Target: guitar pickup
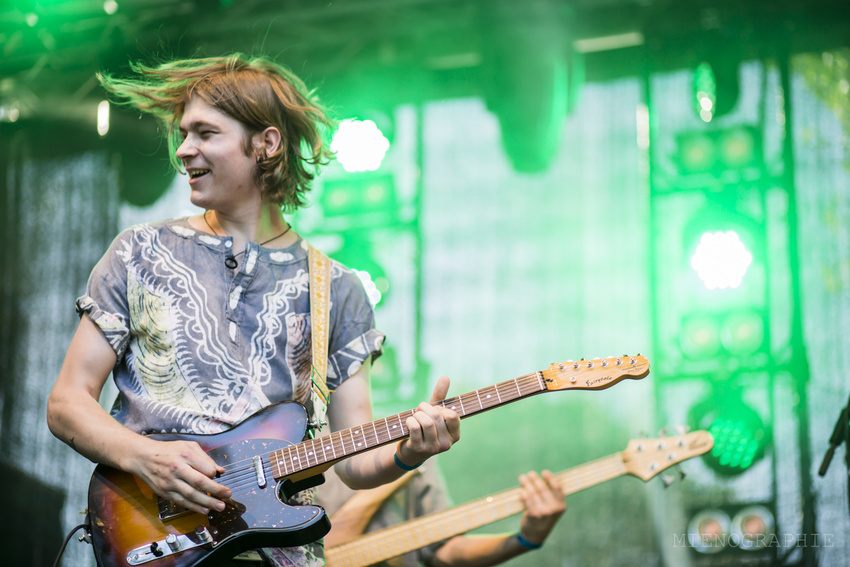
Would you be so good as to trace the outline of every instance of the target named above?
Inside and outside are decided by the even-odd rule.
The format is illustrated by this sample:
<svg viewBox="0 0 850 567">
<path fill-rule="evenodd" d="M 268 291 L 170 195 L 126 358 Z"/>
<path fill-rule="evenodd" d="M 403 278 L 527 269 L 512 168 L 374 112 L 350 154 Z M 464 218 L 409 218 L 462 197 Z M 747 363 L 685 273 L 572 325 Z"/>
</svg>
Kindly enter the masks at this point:
<svg viewBox="0 0 850 567">
<path fill-rule="evenodd" d="M 166 520 L 188 513 L 190 510 L 171 501 L 162 498 L 158 498 L 158 512 L 160 520 Z"/>
<path fill-rule="evenodd" d="M 264 470 L 262 460 L 260 456 L 253 456 L 253 462 L 254 466 L 256 475 L 257 483 L 260 488 L 266 488 L 266 479 Z"/>
</svg>

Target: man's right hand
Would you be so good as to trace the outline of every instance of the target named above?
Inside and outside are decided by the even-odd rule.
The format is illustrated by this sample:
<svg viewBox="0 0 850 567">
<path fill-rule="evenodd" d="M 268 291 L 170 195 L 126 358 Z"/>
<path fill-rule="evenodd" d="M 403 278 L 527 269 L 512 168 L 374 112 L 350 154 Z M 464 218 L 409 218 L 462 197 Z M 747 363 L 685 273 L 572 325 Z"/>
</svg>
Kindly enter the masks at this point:
<svg viewBox="0 0 850 567">
<path fill-rule="evenodd" d="M 160 496 L 176 504 L 205 515 L 212 509 L 220 511 L 225 508 L 224 500 L 231 496 L 231 490 L 213 480 L 216 475 L 224 472 L 224 468 L 216 463 L 197 443 L 190 441 L 159 441 L 143 437 L 139 451 L 135 451 L 133 457 L 128 458 L 124 468 L 141 479 Z"/>
</svg>

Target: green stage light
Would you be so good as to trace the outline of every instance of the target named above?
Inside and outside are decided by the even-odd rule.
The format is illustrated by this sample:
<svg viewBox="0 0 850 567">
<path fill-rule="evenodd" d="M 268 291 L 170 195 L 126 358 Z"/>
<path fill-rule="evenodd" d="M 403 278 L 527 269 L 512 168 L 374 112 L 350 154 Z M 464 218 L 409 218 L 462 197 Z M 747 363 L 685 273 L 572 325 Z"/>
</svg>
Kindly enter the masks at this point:
<svg viewBox="0 0 850 567">
<path fill-rule="evenodd" d="M 740 83 L 738 75 L 738 61 L 733 59 L 718 57 L 716 54 L 710 57 L 710 61 L 703 61 L 695 68 L 693 78 L 693 90 L 695 109 L 697 113 L 704 122 L 709 123 L 714 118 L 730 112 L 737 103 L 740 91 Z"/>
<path fill-rule="evenodd" d="M 712 66 L 706 62 L 702 62 L 696 67 L 694 75 L 694 88 L 695 94 L 696 110 L 700 117 L 705 122 L 710 122 L 715 113 L 717 96 L 717 84 L 714 72 Z"/>
<path fill-rule="evenodd" d="M 713 395 L 692 408 L 689 420 L 695 427 L 708 430 L 713 435 L 715 443 L 710 453 L 704 455 L 703 459 L 710 468 L 721 475 L 735 476 L 749 469 L 755 462 L 763 457 L 770 437 L 769 430 L 758 413 L 734 394 L 722 396 Z"/>
<path fill-rule="evenodd" d="M 682 136 L 679 142 L 679 159 L 681 163 L 682 172 L 689 173 L 706 172 L 711 170 L 714 165 L 716 152 L 714 140 L 710 136 L 703 134 L 692 134 L 687 136 Z"/>
<path fill-rule="evenodd" d="M 717 317 L 706 314 L 699 314 L 685 317 L 681 325 L 680 346 L 682 353 L 688 358 L 694 360 L 705 360 L 716 356 L 721 347 L 720 328 Z"/>
<path fill-rule="evenodd" d="M 757 146 L 754 129 L 743 127 L 723 131 L 718 135 L 719 157 L 724 167 L 728 169 L 736 169 L 751 166 L 758 162 Z"/>
<path fill-rule="evenodd" d="M 721 341 L 726 351 L 734 356 L 745 356 L 753 354 L 760 350 L 764 345 L 765 339 L 765 329 L 764 320 L 761 314 L 755 310 L 746 310 L 731 313 L 725 318 L 720 334 Z"/>
<path fill-rule="evenodd" d="M 347 172 L 375 171 L 379 168 L 390 146 L 389 142 L 373 121 L 348 119 L 342 121 L 332 139 L 330 149 L 335 152 L 340 163 Z"/>
<path fill-rule="evenodd" d="M 691 259 L 691 265 L 705 285 L 708 290 L 719 289 L 736 288 L 740 285 L 753 259 L 752 254 L 734 230 L 730 230 L 723 232 L 707 232 L 702 234 L 698 245 Z"/>
</svg>

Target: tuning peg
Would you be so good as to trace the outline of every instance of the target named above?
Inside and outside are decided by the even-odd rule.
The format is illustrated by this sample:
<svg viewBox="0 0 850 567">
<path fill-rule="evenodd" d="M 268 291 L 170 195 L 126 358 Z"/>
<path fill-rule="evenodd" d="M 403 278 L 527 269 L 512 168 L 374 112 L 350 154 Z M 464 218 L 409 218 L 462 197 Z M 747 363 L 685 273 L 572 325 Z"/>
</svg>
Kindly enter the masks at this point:
<svg viewBox="0 0 850 567">
<path fill-rule="evenodd" d="M 667 427 L 665 427 L 660 430 L 658 435 L 661 437 L 662 437 L 666 436 L 667 432 Z"/>
<path fill-rule="evenodd" d="M 674 477 L 667 475 L 661 475 L 661 481 L 665 489 L 669 487 L 675 480 L 675 477 Z"/>
<path fill-rule="evenodd" d="M 678 464 L 676 468 L 680 476 L 680 480 L 684 480 L 686 477 L 687 476 L 685 472 Z"/>
<path fill-rule="evenodd" d="M 683 425 L 679 425 L 675 427 L 676 431 L 681 435 L 683 435 L 689 432 L 691 428 L 689 427 L 691 426 Z"/>
</svg>

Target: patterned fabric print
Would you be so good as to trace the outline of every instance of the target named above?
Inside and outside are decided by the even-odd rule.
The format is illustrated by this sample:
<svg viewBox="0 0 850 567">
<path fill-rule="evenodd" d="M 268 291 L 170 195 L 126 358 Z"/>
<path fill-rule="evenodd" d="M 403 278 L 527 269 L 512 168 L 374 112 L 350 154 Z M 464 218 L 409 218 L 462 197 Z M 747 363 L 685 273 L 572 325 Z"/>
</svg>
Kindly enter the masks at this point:
<svg viewBox="0 0 850 567">
<path fill-rule="evenodd" d="M 306 244 L 302 241 L 284 250 L 266 250 L 250 242 L 245 261 L 234 274 L 222 264 L 229 251 L 230 239 L 213 237 L 193 230 L 184 219 L 137 226 L 122 232 L 92 272 L 86 294 L 77 303 L 79 312 L 86 313 L 103 330 L 119 358 L 114 374 L 120 393 L 120 406 L 114 416 L 135 431 L 215 433 L 235 425 L 271 402 L 309 399 L 310 339 L 309 299 Z M 334 261 L 332 270 L 328 384 L 332 389 L 358 369 L 369 355 L 379 356 L 384 336 L 373 328 L 373 312 L 358 277 Z"/>
<path fill-rule="evenodd" d="M 325 563 L 324 548 L 320 542 L 301 547 L 279 548 L 269 548 L 258 550 L 263 557 L 274 567 L 324 567 Z"/>
<path fill-rule="evenodd" d="M 128 294 L 132 335 L 140 337 L 132 346 L 135 373 L 139 376 L 141 383 L 151 400 L 168 405 L 184 407 L 199 413 L 202 409 L 187 383 L 180 374 L 176 362 L 176 358 L 168 330 L 161 324 L 169 318 L 168 307 L 162 299 L 149 293 L 133 278 L 128 279 Z"/>
</svg>

